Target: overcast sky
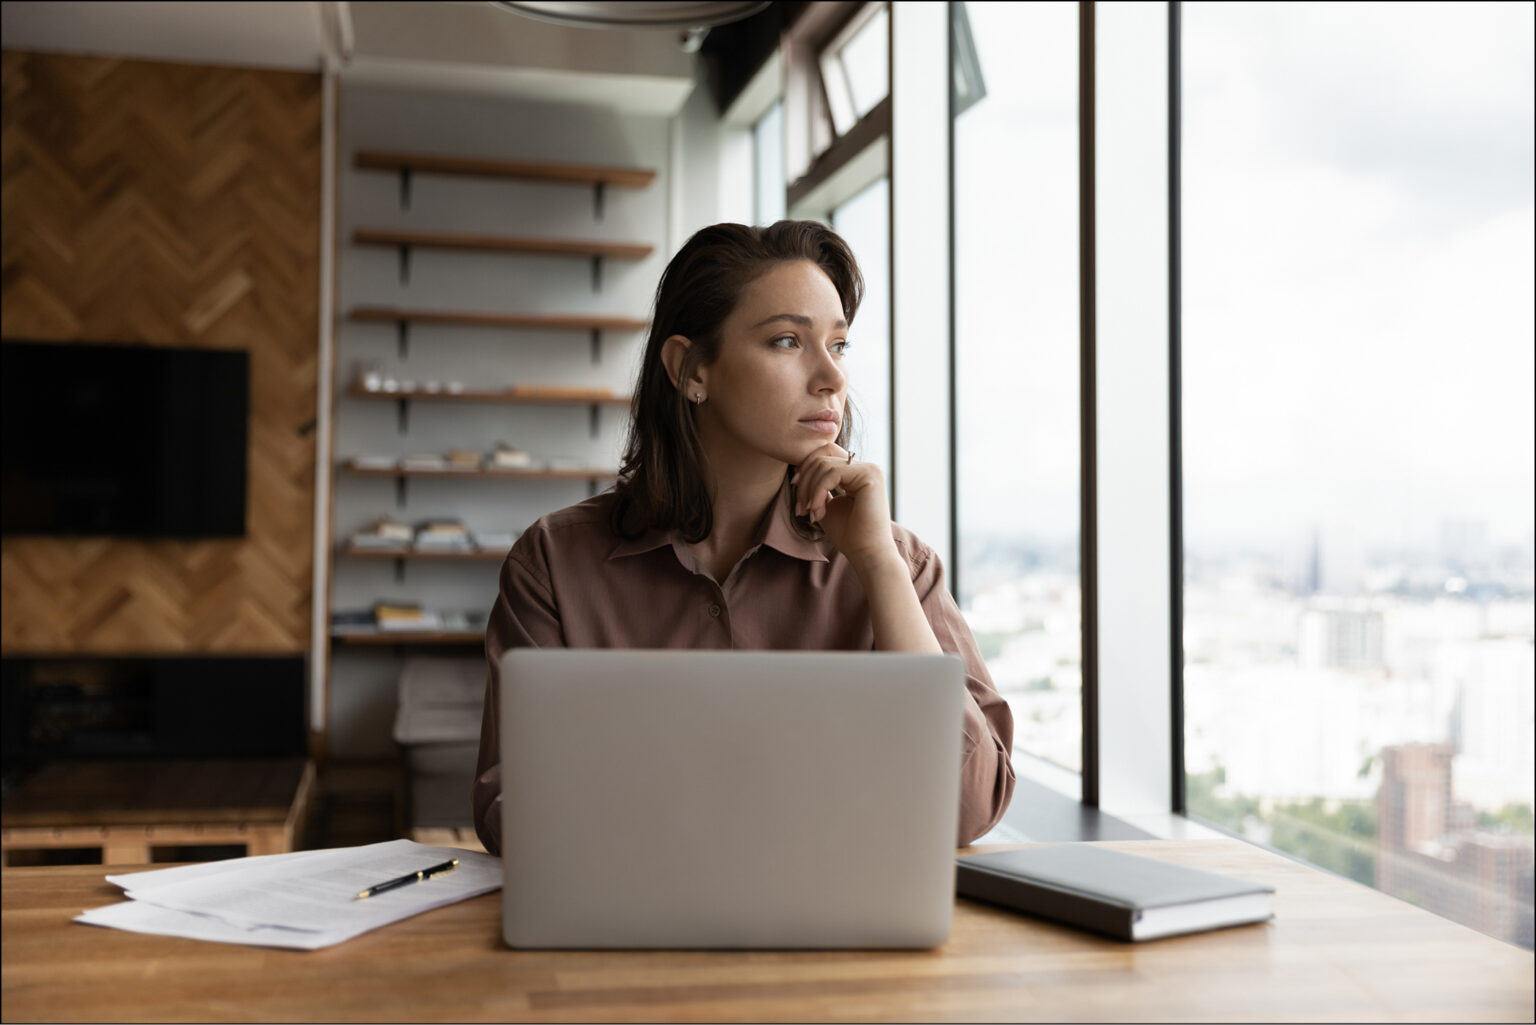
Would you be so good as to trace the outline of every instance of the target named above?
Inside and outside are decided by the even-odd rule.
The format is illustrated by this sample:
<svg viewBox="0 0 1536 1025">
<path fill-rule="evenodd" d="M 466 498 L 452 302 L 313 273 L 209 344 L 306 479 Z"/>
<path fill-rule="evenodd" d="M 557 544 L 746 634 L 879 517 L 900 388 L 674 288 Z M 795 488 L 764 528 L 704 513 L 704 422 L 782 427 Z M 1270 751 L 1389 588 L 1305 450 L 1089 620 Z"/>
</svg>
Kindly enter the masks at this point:
<svg viewBox="0 0 1536 1025">
<path fill-rule="evenodd" d="M 1522 541 L 1532 528 L 1536 428 L 1533 222 L 1533 5 L 1525 3 L 1184 3 L 1183 10 L 1183 325 L 1186 537 L 1191 545 L 1297 539 L 1315 524 L 1346 529 L 1369 542 L 1432 542 L 1442 519 L 1483 519 L 1493 541 Z M 1074 534 L 1077 514 L 1076 4 L 968 4 L 989 96 L 961 118 L 956 140 L 961 368 L 962 524 Z"/>
</svg>

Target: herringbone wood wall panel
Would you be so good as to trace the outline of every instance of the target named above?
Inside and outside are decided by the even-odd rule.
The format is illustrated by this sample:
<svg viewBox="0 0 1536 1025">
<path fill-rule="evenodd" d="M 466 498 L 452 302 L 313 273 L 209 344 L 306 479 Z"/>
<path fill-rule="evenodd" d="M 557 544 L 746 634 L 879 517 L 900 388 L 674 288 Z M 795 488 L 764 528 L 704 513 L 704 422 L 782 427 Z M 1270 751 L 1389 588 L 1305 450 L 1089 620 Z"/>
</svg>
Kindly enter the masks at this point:
<svg viewBox="0 0 1536 1025">
<path fill-rule="evenodd" d="M 313 550 L 321 140 L 320 75 L 6 51 L 3 55 L 3 316 L 4 337 L 73 341 L 115 341 L 249 350 L 251 375 L 246 538 L 198 542 L 7 538 L 0 545 L 3 585 L 0 643 L 5 653 L 298 652 L 308 648 Z"/>
</svg>

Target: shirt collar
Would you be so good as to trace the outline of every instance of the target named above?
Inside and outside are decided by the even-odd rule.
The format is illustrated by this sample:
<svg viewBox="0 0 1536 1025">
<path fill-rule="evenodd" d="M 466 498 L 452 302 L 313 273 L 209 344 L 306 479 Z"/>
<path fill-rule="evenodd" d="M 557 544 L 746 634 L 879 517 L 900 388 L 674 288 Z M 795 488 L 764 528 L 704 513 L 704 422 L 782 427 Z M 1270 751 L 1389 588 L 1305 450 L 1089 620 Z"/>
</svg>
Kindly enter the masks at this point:
<svg viewBox="0 0 1536 1025">
<path fill-rule="evenodd" d="M 827 552 L 830 542 L 805 538 L 795 530 L 793 508 L 794 495 L 787 474 L 767 522 L 767 528 L 758 541 L 788 556 L 810 562 L 829 562 Z"/>
<path fill-rule="evenodd" d="M 787 474 L 769 515 L 765 517 L 766 527 L 761 529 L 752 549 L 765 545 L 788 556 L 810 562 L 829 562 L 827 550 L 830 543 L 824 540 L 809 540 L 795 530 L 793 512 L 793 494 Z M 675 548 L 687 546 L 678 531 L 650 528 L 635 539 L 621 539 L 607 557 L 612 559 L 645 553 L 670 544 Z"/>
</svg>

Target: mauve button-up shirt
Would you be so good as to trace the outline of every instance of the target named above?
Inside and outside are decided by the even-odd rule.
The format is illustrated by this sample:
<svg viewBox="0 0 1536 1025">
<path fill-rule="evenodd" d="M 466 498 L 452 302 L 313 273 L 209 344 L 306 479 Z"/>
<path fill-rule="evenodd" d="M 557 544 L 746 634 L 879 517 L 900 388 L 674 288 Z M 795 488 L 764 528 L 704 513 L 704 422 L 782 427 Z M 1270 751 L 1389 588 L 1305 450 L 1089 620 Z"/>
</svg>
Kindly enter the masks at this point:
<svg viewBox="0 0 1536 1025">
<path fill-rule="evenodd" d="M 543 517 L 525 530 L 501 566 L 499 594 L 488 621 L 486 648 L 489 671 L 472 802 L 477 832 L 489 852 L 500 851 L 499 663 L 504 651 L 517 647 L 780 650 L 874 650 L 874 637 L 865 591 L 851 564 L 827 541 L 808 540 L 794 531 L 792 495 L 787 482 L 759 531 L 758 539 L 723 581 L 715 581 L 676 532 L 652 530 L 631 541 L 616 536 L 610 527 L 611 491 Z M 1010 708 L 994 686 L 970 630 L 943 582 L 941 559 L 911 532 L 893 523 L 895 546 L 906 561 L 922 609 L 942 650 L 964 658 L 967 695 L 964 702 L 962 787 L 958 843 L 963 846 L 985 833 L 1003 816 L 1016 783 L 1010 757 L 1013 728 Z"/>
</svg>

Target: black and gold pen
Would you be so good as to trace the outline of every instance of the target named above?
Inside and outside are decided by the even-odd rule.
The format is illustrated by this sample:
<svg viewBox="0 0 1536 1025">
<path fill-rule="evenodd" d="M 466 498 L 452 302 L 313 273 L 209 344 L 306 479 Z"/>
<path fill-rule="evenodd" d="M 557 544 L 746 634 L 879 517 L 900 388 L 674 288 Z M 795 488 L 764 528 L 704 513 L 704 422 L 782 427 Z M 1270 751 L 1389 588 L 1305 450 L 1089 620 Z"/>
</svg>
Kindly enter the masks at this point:
<svg viewBox="0 0 1536 1025">
<path fill-rule="evenodd" d="M 358 893 L 355 899 L 363 899 L 402 886 L 423 880 L 450 871 L 458 866 L 459 860 L 455 858 L 443 863 L 426 868 L 373 886 Z"/>
</svg>

